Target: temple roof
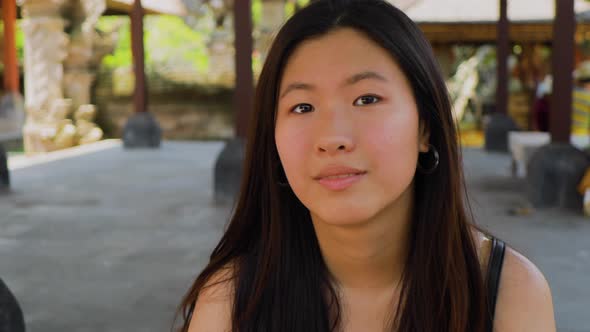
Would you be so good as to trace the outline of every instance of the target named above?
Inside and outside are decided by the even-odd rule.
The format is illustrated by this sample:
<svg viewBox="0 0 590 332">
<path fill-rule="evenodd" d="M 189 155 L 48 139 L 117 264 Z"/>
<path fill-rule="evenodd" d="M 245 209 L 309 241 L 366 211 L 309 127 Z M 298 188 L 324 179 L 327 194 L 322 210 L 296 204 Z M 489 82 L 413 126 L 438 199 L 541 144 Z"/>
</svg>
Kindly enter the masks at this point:
<svg viewBox="0 0 590 332">
<path fill-rule="evenodd" d="M 146 14 L 166 14 L 170 15 L 183 16 L 187 14 L 187 9 L 181 0 L 142 0 L 141 2 Z M 111 13 L 117 13 L 121 14 L 130 12 L 133 5 L 134 0 L 106 0 L 108 11 Z"/>
<path fill-rule="evenodd" d="M 397 6 L 401 9 L 413 20 L 418 23 L 485 23 L 496 22 L 499 18 L 499 0 L 387 0 L 391 3 Z M 508 5 L 508 19 L 512 21 L 521 23 L 532 22 L 548 22 L 552 21 L 555 15 L 555 0 L 517 0 L 515 1 L 507 1 Z M 574 0 L 576 15 L 579 21 L 590 21 L 590 3 L 583 0 Z"/>
</svg>

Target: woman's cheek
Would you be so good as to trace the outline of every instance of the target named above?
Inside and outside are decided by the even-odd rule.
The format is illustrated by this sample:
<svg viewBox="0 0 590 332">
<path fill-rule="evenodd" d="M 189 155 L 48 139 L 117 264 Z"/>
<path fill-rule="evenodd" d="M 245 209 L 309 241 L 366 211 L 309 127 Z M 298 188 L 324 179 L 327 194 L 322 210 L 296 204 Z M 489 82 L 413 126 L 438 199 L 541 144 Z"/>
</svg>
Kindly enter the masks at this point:
<svg viewBox="0 0 590 332">
<path fill-rule="evenodd" d="M 373 156 L 375 162 L 380 169 L 392 171 L 399 174 L 400 171 L 404 173 L 412 174 L 415 169 L 415 161 L 418 155 L 418 141 L 417 136 L 418 127 L 411 121 L 406 121 L 404 125 L 398 125 L 404 122 L 396 122 L 392 123 L 382 122 L 379 130 L 367 130 L 365 135 L 366 143 L 364 146 L 372 150 L 369 154 Z"/>
<path fill-rule="evenodd" d="M 289 181 L 298 183 L 304 176 L 305 168 L 307 157 L 305 153 L 306 148 L 309 143 L 305 137 L 300 131 L 292 128 L 284 127 L 281 132 L 276 138 L 277 142 L 277 146 L 283 167 Z"/>
</svg>

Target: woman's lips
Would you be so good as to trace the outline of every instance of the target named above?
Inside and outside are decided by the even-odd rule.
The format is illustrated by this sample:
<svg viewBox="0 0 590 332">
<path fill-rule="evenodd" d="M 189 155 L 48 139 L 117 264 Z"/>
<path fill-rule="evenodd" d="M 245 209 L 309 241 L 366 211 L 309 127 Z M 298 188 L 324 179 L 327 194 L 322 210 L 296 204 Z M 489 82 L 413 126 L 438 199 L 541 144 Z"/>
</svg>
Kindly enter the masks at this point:
<svg viewBox="0 0 590 332">
<path fill-rule="evenodd" d="M 344 190 L 348 188 L 363 178 L 366 174 L 366 172 L 360 172 L 362 173 L 342 174 L 322 177 L 317 180 L 321 185 L 330 190 L 335 191 L 340 191 Z"/>
</svg>

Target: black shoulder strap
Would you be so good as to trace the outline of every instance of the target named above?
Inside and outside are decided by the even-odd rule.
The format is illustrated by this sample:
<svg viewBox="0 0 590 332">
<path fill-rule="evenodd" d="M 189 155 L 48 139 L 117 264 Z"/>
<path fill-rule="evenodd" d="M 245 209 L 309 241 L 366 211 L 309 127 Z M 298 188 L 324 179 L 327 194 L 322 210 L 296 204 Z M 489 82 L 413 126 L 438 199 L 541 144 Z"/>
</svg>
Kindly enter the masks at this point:
<svg viewBox="0 0 590 332">
<path fill-rule="evenodd" d="M 490 313 L 490 322 L 488 330 L 491 332 L 493 328 L 493 321 L 495 314 L 495 309 L 500 278 L 505 252 L 505 243 L 502 241 L 492 237 L 492 246 L 488 264 L 487 279 L 488 302 Z"/>
</svg>

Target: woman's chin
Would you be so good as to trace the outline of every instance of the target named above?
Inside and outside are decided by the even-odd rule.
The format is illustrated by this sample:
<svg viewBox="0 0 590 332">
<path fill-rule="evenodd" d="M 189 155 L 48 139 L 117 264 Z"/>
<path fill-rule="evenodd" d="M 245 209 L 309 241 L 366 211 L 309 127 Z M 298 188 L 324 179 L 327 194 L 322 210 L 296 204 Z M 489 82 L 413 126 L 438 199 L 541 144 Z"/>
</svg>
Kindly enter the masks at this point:
<svg viewBox="0 0 590 332">
<path fill-rule="evenodd" d="M 360 211 L 357 209 L 351 210 L 343 209 L 339 211 L 327 211 L 323 213 L 322 212 L 315 214 L 317 221 L 331 226 L 336 226 L 351 227 L 363 225 L 366 221 L 370 219 L 373 214 L 366 211 Z"/>
</svg>

